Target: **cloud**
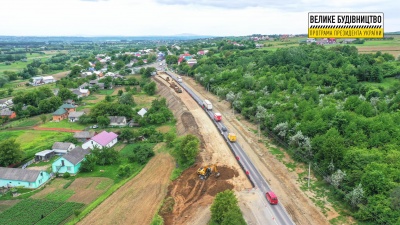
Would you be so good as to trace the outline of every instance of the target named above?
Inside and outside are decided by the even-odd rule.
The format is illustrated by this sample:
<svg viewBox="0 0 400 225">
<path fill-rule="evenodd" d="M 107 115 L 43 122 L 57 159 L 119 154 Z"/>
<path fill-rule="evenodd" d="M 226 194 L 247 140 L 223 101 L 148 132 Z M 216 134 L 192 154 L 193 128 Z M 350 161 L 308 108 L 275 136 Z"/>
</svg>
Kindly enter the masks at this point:
<svg viewBox="0 0 400 225">
<path fill-rule="evenodd" d="M 189 0 L 155 0 L 155 2 L 165 5 L 181 5 L 185 6 L 192 5 L 213 7 L 227 9 L 244 9 L 248 8 L 257 7 L 272 9 L 275 9 L 288 12 L 295 12 L 310 11 L 314 12 L 318 11 L 333 12 L 337 12 L 337 9 L 346 8 L 352 8 L 352 11 L 364 11 L 363 8 L 371 6 L 375 7 L 384 5 L 395 1 L 391 0 L 354 0 L 350 1 L 346 0 L 326 1 L 314 0 L 282 0 L 278 1 L 274 0 L 199 0 L 195 1 Z"/>
<path fill-rule="evenodd" d="M 95 2 L 106 1 L 110 1 L 108 0 L 81 0 L 79 1 L 90 2 Z"/>
<path fill-rule="evenodd" d="M 275 0 L 261 0 L 263 1 L 255 0 L 245 0 L 247 1 L 241 0 L 199 0 L 195 1 L 189 0 L 154 0 L 158 3 L 166 5 L 196 5 L 213 7 L 229 9 L 241 9 L 253 7 L 260 7 L 283 8 L 290 8 L 296 5 L 298 1 L 294 0 L 285 0 L 285 4 Z"/>
</svg>

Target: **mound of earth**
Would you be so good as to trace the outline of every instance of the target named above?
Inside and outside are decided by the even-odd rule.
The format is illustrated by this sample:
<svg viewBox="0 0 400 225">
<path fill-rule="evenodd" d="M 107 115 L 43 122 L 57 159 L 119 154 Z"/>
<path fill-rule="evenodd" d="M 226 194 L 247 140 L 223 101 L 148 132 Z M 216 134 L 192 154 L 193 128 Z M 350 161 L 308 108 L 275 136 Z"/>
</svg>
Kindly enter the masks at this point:
<svg viewBox="0 0 400 225">
<path fill-rule="evenodd" d="M 216 195 L 218 193 L 228 189 L 232 190 L 235 186 L 229 182 L 230 179 L 239 176 L 239 172 L 232 168 L 224 166 L 219 166 L 218 170 L 221 176 L 217 177 L 213 174 L 206 180 L 200 180 L 197 174 L 197 170 L 200 165 L 196 165 L 183 172 L 183 174 L 169 186 L 168 194 L 164 201 L 164 206 L 161 208 L 160 213 L 164 220 L 165 225 L 174 224 L 186 224 L 186 220 L 192 213 L 197 208 L 196 205 L 208 205 L 212 203 L 213 199 Z"/>
</svg>

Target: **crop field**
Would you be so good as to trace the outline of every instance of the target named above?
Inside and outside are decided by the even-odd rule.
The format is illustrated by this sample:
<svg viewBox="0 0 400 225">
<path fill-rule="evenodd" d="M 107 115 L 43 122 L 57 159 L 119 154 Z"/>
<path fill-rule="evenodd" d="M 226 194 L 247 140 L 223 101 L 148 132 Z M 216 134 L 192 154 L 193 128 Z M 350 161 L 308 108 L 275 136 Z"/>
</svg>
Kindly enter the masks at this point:
<svg viewBox="0 0 400 225">
<path fill-rule="evenodd" d="M 72 215 L 74 211 L 80 209 L 83 205 L 83 204 L 71 202 L 62 202 L 30 199 L 26 199 L 18 203 L 11 208 L 6 210 L 0 214 L 0 221 L 2 221 L 2 224 L 15 225 L 35 224 L 48 225 L 58 224 L 62 222 Z"/>
</svg>

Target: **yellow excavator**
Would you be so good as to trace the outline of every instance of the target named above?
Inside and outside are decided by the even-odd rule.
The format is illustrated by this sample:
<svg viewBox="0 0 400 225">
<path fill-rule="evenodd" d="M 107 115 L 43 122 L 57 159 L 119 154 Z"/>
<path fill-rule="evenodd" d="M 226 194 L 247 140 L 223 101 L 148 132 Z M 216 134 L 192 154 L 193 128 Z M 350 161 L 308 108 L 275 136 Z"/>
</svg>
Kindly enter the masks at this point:
<svg viewBox="0 0 400 225">
<path fill-rule="evenodd" d="M 215 177 L 219 177 L 220 175 L 220 174 L 217 169 L 217 166 L 214 164 L 211 165 L 202 167 L 200 167 L 197 171 L 197 173 L 199 177 L 201 180 L 205 180 L 213 173 L 215 173 Z"/>
</svg>

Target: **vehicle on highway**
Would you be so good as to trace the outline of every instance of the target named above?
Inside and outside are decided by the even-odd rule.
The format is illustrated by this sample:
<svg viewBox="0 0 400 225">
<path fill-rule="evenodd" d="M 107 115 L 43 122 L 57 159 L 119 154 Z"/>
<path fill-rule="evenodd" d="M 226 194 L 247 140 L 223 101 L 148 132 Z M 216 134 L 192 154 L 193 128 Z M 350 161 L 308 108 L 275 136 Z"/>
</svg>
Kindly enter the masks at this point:
<svg viewBox="0 0 400 225">
<path fill-rule="evenodd" d="M 220 113 L 215 113 L 214 116 L 215 121 L 220 122 L 222 118 L 222 114 Z"/>
<path fill-rule="evenodd" d="M 222 132 L 226 132 L 227 130 L 228 129 L 224 126 L 221 126 L 221 130 Z"/>
<path fill-rule="evenodd" d="M 182 83 L 182 79 L 179 75 L 177 79 L 179 83 Z"/>
<path fill-rule="evenodd" d="M 94 125 L 90 128 L 95 129 L 99 128 L 98 127 L 98 125 Z"/>
<path fill-rule="evenodd" d="M 203 106 L 208 110 L 212 110 L 212 105 L 210 101 L 206 99 L 203 101 Z"/>
<path fill-rule="evenodd" d="M 270 191 L 266 193 L 266 197 L 268 201 L 271 205 L 275 205 L 278 204 L 278 199 L 274 192 Z"/>
<path fill-rule="evenodd" d="M 236 134 L 232 133 L 229 133 L 228 136 L 229 141 L 232 142 L 236 142 L 237 139 Z"/>
</svg>

